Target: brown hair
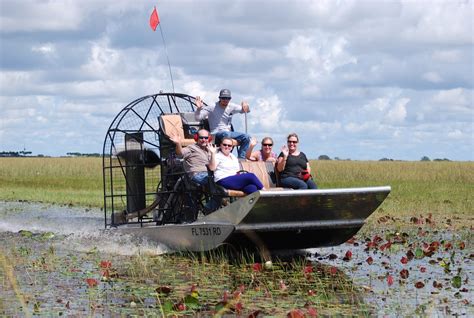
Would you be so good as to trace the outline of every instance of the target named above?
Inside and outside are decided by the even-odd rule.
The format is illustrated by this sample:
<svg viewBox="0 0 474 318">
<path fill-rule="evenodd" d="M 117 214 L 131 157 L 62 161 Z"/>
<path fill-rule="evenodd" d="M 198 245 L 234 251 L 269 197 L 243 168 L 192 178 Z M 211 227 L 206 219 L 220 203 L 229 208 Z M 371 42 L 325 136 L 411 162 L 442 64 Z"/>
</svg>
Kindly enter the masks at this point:
<svg viewBox="0 0 474 318">
<path fill-rule="evenodd" d="M 299 138 L 297 134 L 295 133 L 291 133 L 287 136 L 287 140 L 291 137 L 295 137 L 299 143 Z"/>
<path fill-rule="evenodd" d="M 272 138 L 270 137 L 264 137 L 261 142 L 262 145 L 262 147 L 265 140 L 270 140 L 273 145 L 274 143 L 274 142 Z"/>
<path fill-rule="evenodd" d="M 221 145 L 224 141 L 225 140 L 229 140 L 232 145 L 233 145 L 233 139 L 230 137 L 223 137 L 221 140 Z"/>
</svg>

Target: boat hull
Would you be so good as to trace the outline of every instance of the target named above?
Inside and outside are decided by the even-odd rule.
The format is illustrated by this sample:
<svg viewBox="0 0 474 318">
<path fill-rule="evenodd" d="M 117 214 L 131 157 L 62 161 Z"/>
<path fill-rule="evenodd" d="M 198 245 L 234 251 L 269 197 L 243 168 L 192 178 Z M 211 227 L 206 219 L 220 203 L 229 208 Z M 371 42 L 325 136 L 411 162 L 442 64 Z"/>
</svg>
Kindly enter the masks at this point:
<svg viewBox="0 0 474 318">
<path fill-rule="evenodd" d="M 390 192 L 390 187 L 372 187 L 365 188 L 305 190 L 262 191 L 258 201 L 250 212 L 236 226 L 235 230 L 225 242 L 235 245 L 244 246 L 256 246 L 260 249 L 299 249 L 330 246 L 338 245 L 346 241 L 356 234 L 364 224 L 366 219 L 373 213 L 384 200 Z"/>
<path fill-rule="evenodd" d="M 260 191 L 239 199 L 225 207 L 207 216 L 201 217 L 195 222 L 187 224 L 178 224 L 135 226 L 119 227 L 123 232 L 150 241 L 160 242 L 172 250 L 201 251 L 211 250 L 220 246 L 229 244 L 238 249 L 246 248 L 264 250 L 287 250 L 334 246 L 344 243 L 359 231 L 364 224 L 366 219 L 378 208 L 390 192 L 390 187 L 372 187 L 366 188 L 331 189 L 317 190 L 296 190 Z"/>
</svg>

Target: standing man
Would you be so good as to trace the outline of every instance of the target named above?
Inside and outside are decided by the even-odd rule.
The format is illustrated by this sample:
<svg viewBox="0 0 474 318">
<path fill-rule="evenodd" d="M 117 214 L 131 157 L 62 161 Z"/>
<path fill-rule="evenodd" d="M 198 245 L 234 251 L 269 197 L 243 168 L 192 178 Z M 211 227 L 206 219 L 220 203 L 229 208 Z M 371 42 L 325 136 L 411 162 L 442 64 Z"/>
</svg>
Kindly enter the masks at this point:
<svg viewBox="0 0 474 318">
<path fill-rule="evenodd" d="M 234 103 L 230 103 L 231 97 L 231 93 L 229 89 L 222 89 L 219 94 L 219 100 L 214 105 L 203 107 L 203 103 L 199 96 L 196 97 L 196 109 L 195 114 L 196 120 L 200 120 L 208 118 L 211 134 L 215 135 L 216 140 L 216 144 L 219 144 L 223 137 L 227 137 L 235 139 L 240 143 L 240 147 L 238 149 L 238 159 L 245 159 L 247 150 L 250 144 L 250 136 L 246 133 L 231 131 L 232 115 L 236 113 L 247 113 L 250 111 L 248 102 L 242 101 L 240 106 Z"/>
</svg>

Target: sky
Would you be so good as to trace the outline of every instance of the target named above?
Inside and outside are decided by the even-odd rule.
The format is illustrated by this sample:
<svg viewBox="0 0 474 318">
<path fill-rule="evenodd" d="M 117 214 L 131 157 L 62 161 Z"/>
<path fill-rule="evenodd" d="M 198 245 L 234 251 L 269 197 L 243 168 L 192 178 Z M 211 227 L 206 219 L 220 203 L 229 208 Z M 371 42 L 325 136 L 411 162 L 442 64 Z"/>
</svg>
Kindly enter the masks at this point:
<svg viewBox="0 0 474 318">
<path fill-rule="evenodd" d="M 215 102 L 220 88 L 230 88 L 235 103 L 247 100 L 251 109 L 248 118 L 248 133 L 259 139 L 270 135 L 275 141 L 275 151 L 279 151 L 289 133 L 296 132 L 300 138 L 299 149 L 313 159 L 325 154 L 331 158 L 359 160 L 378 160 L 382 158 L 417 161 L 424 157 L 474 161 L 474 56 L 474 1 L 462 0 L 430 1 L 274 0 L 201 0 L 197 1 L 171 0 L 57 0 L 0 0 L 0 151 L 31 151 L 35 154 L 59 156 L 68 152 L 101 153 L 106 131 L 117 113 L 130 102 L 144 95 L 172 91 L 167 59 L 168 54 L 176 92 L 202 97 L 207 104 Z M 149 27 L 149 18 L 155 5 L 161 21 L 156 33 Z M 233 124 L 238 131 L 244 130 L 244 116 L 235 115 Z"/>
</svg>

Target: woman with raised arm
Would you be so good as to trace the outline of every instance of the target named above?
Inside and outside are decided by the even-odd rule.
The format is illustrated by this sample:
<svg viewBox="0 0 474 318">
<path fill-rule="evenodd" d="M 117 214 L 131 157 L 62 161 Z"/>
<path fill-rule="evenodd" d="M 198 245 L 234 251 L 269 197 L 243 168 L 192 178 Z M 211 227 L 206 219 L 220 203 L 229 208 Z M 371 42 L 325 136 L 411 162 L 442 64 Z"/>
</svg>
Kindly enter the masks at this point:
<svg viewBox="0 0 474 318">
<path fill-rule="evenodd" d="M 227 189 L 238 190 L 242 191 L 247 194 L 249 194 L 257 191 L 263 189 L 263 185 L 257 177 L 252 173 L 245 173 L 239 174 L 240 168 L 238 158 L 231 153 L 233 145 L 231 138 L 225 137 L 222 140 L 218 151 L 216 152 L 215 148 L 211 149 L 213 153 L 209 166 L 210 170 L 214 171 L 214 179 L 216 183 Z"/>
<path fill-rule="evenodd" d="M 277 163 L 277 169 L 280 174 L 280 184 L 284 187 L 296 189 L 317 189 L 317 185 L 313 180 L 311 174 L 311 170 L 308 159 L 304 153 L 298 150 L 298 145 L 299 139 L 296 133 L 290 133 L 287 138 L 287 145 L 282 146 L 282 151 L 279 155 Z"/>
<path fill-rule="evenodd" d="M 273 147 L 273 141 L 271 137 L 266 137 L 262 139 L 261 146 L 261 150 L 257 151 L 253 151 L 253 149 L 257 143 L 256 139 L 252 137 L 250 142 L 250 146 L 248 150 L 247 151 L 246 157 L 248 160 L 255 161 L 261 161 L 276 162 L 277 158 L 276 154 L 272 151 Z"/>
</svg>

